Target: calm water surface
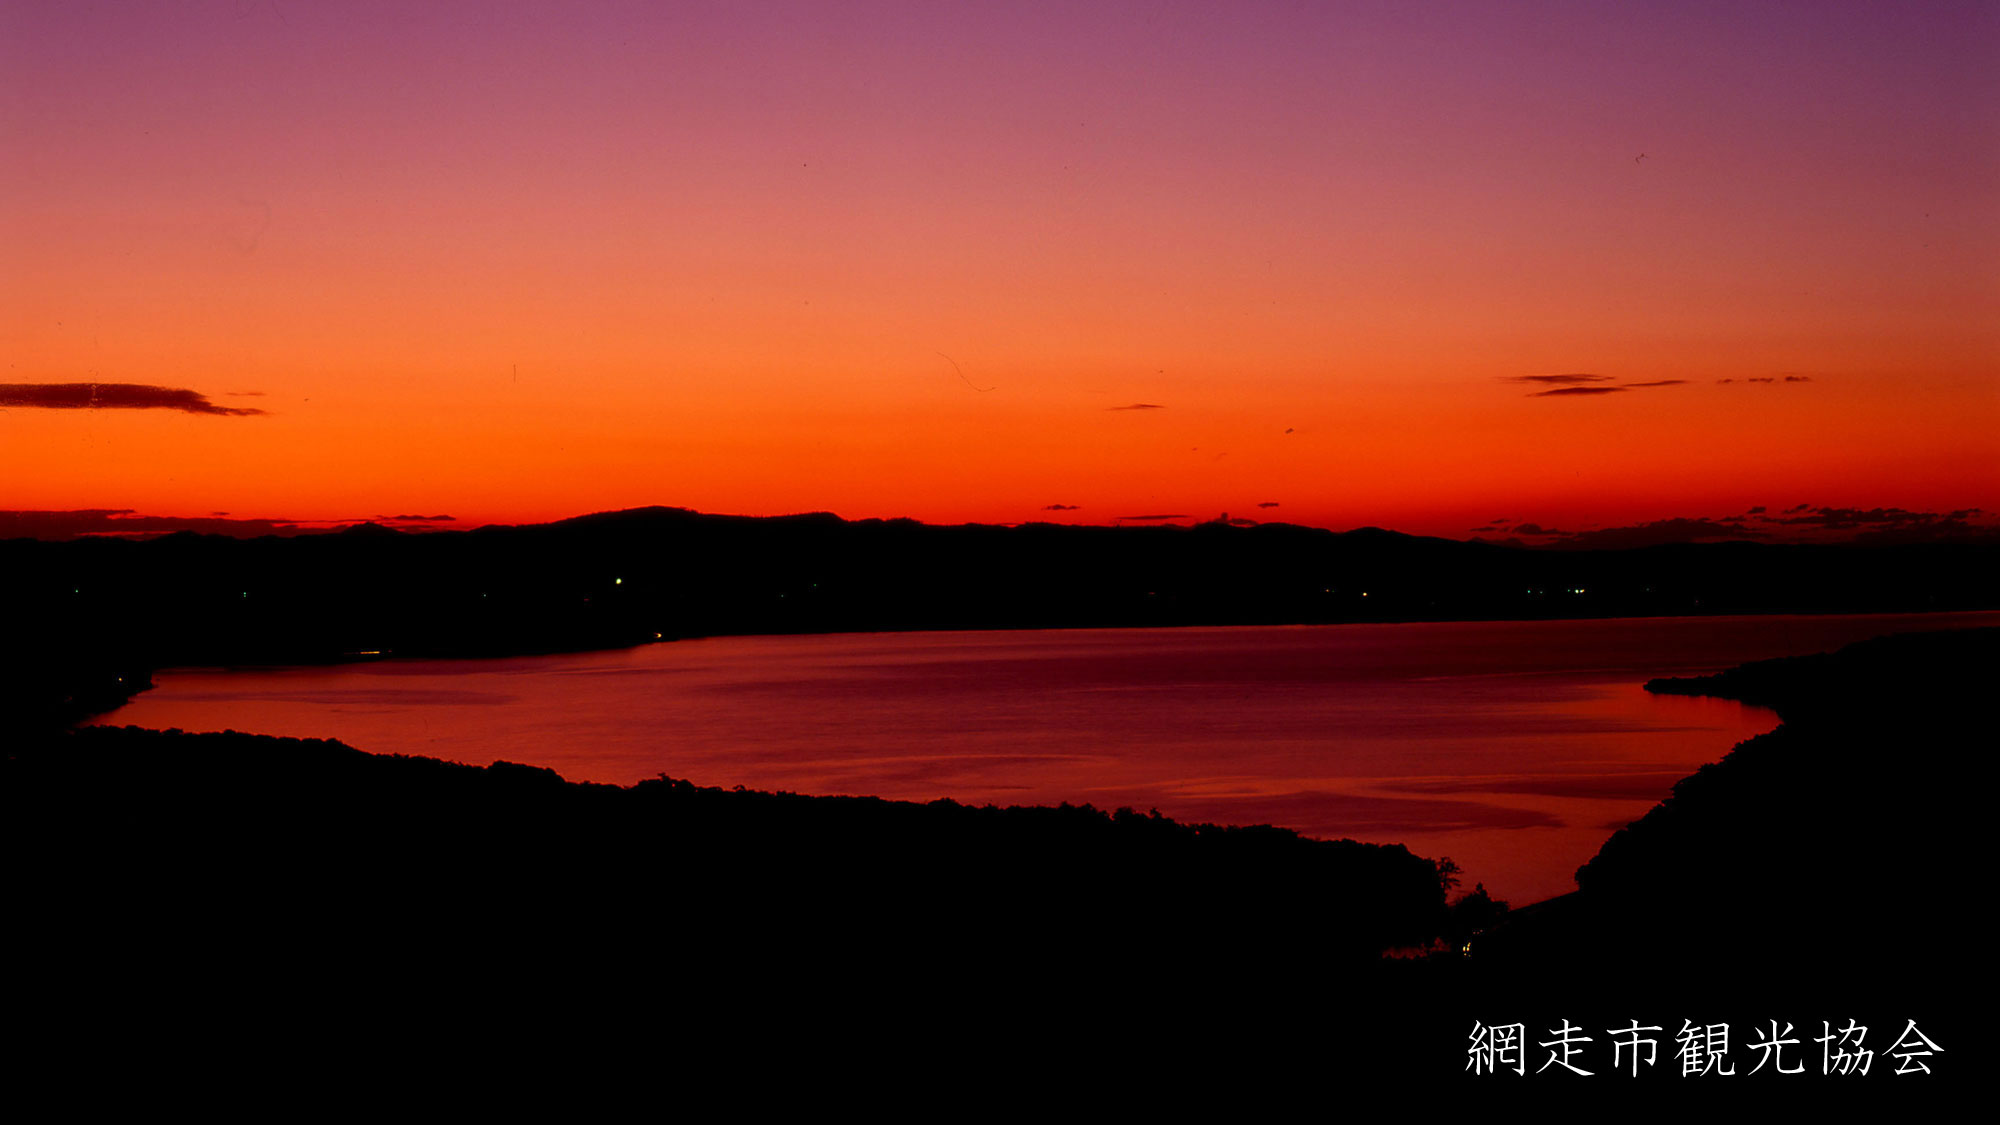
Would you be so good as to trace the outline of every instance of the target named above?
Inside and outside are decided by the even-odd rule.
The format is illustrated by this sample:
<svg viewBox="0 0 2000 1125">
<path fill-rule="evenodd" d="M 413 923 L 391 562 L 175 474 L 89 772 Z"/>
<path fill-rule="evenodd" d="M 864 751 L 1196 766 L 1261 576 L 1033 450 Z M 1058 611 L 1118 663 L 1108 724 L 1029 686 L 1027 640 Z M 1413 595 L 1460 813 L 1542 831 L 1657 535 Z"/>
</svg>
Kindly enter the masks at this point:
<svg viewBox="0 0 2000 1125">
<path fill-rule="evenodd" d="M 1071 802 L 1153 809 L 1182 820 L 1282 824 L 1310 835 L 1403 843 L 1424 856 L 1450 856 L 1495 894 L 1522 903 L 1574 889 L 1572 874 L 1616 830 L 1666 795 L 1675 781 L 1777 723 L 1774 714 L 1727 701 L 1646 695 L 1644 679 L 1715 671 L 1747 660 L 1814 652 L 1897 630 L 2000 624 L 2000 613 L 1909 616 L 1782 617 L 745 637 L 684 641 L 610 652 L 476 661 L 399 660 L 331 667 L 173 670 L 105 723 L 335 738 L 368 751 L 432 756 L 480 764 L 500 759 L 550 766 L 569 779 L 629 783 L 664 773 L 706 785 L 1004 804 Z"/>
</svg>

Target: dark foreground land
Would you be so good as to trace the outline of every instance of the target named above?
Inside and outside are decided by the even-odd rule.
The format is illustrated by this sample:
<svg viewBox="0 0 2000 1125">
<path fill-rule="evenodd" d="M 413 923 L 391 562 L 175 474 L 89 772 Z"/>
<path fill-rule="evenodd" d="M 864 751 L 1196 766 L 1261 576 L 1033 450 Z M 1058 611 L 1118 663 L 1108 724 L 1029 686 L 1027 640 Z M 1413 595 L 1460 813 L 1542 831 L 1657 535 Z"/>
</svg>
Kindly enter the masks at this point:
<svg viewBox="0 0 2000 1125">
<path fill-rule="evenodd" d="M 1648 691 L 1727 698 L 1774 708 L 1783 721 L 1777 729 L 1746 742 L 1676 785 L 1672 796 L 1617 834 L 1577 874 L 1579 892 L 1512 916 L 1510 924 L 1476 945 L 1478 954 L 1528 963 L 1592 960 L 1606 965 L 1649 959 L 1723 977 L 1736 972 L 1767 983 L 1826 974 L 1853 976 L 1862 965 L 1900 964 L 1915 972 L 1965 973 L 1979 915 L 1976 873 L 1992 844 L 1978 828 L 1992 818 L 1990 691 L 2000 663 L 2000 629 L 1885 636 L 1832 653 L 1751 663 L 1714 676 L 1650 681 Z"/>
<path fill-rule="evenodd" d="M 628 788 L 571 784 L 542 769 L 367 755 L 337 743 L 104 728 L 21 727 L 10 737 L 0 798 L 8 860 L 7 980 L 17 1071 L 165 1061 L 185 1081 L 256 1074 L 291 1085 L 449 1072 L 491 1095 L 532 1076 L 659 1075 L 664 1083 L 747 1082 L 758 1097 L 871 1099 L 1081 1089 L 1144 1102 L 1220 1094 L 1243 1110 L 1279 1108 L 1263 1098 L 1386 1085 L 1411 1095 L 1537 1098 L 1687 1092 L 1674 1038 L 1685 1026 L 1731 1025 L 1735 1089 L 1783 1100 L 1912 1097 L 1913 1082 L 1969 1084 L 1989 1042 L 1970 998 L 1989 989 L 1975 928 L 1990 731 L 1981 703 L 2000 659 L 2000 629 L 1886 638 L 1824 656 L 1746 666 L 1716 678 L 1650 685 L 1773 705 L 1785 722 L 1678 785 L 1673 798 L 1609 841 L 1567 898 L 1519 910 L 1470 941 L 1470 955 L 1384 960 L 1383 950 L 1462 940 L 1438 865 L 1399 848 L 1307 840 L 1280 829 L 1189 826 L 1149 815 L 1070 808 L 1005 810 L 701 789 L 665 779 Z M 1468 1035 L 1476 1026 L 1524 1024 L 1526 1073 L 1468 1073 Z M 1874 1073 L 1825 1076 L 1819 1036 L 1852 1020 L 1868 1026 Z M 1612 1073 L 1611 1030 L 1657 1024 L 1656 1062 L 1636 1078 Z M 1898 1075 L 1887 1050 L 1909 1022 L 1939 1048 L 1931 1075 Z M 1591 1077 L 1545 1067 L 1554 1030 L 1567 1020 L 1592 1038 L 1576 1059 Z M 1754 1075 L 1756 1037 L 1796 1040 Z"/>
<path fill-rule="evenodd" d="M 1678 783 L 1671 797 L 1618 833 L 1577 874 L 1578 892 L 1515 912 L 1470 943 L 1470 956 L 1454 968 L 1464 991 L 1491 1004 L 1561 1013 L 1539 997 L 1565 997 L 1608 1029 L 1638 1017 L 1674 1032 L 1683 1020 L 1731 1022 L 1743 1070 L 1763 1059 L 1768 1079 L 1780 1058 L 1744 1052 L 1746 1043 L 1794 1035 L 1800 1041 L 1784 1064 L 1820 1077 L 1829 1046 L 1818 1040 L 1855 1022 L 1872 1029 L 1866 1041 L 1883 1073 L 1870 1076 L 1869 1092 L 1907 1094 L 1917 1065 L 1929 1063 L 1944 1080 L 1982 1081 L 1994 1036 L 1985 1006 L 1994 978 L 1985 958 L 1984 870 L 1992 849 L 1992 685 L 2000 667 L 2000 629 L 1885 636 L 1834 653 L 1757 662 L 1715 676 L 1650 681 L 1649 691 L 1730 698 L 1775 708 L 1784 722 Z M 1900 1062 L 1886 1050 L 1908 1029 L 1945 1050 Z M 1829 1090 L 1856 1091 L 1851 1073 Z"/>
</svg>

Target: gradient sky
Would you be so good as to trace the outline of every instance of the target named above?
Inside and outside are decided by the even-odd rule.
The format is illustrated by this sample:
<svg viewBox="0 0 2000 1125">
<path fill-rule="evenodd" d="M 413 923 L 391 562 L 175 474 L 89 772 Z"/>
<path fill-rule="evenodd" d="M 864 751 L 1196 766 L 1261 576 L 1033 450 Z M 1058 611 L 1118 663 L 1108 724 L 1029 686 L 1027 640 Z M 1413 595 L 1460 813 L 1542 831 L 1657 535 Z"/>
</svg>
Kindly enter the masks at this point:
<svg viewBox="0 0 2000 1125">
<path fill-rule="evenodd" d="M 0 9 L 0 332 L 8 384 L 138 384 L 184 392 L 78 409 L 21 389 L 0 405 L 0 507 L 318 520 L 421 511 L 512 523 L 650 503 L 755 514 L 810 510 L 928 520 L 1107 522 L 1129 514 L 1237 515 L 1338 527 L 1368 523 L 1459 537 L 1500 517 L 1578 528 L 1810 504 L 1945 511 L 2000 503 L 2000 4 L 1473 4 L 365 3 L 3 3 Z"/>
</svg>

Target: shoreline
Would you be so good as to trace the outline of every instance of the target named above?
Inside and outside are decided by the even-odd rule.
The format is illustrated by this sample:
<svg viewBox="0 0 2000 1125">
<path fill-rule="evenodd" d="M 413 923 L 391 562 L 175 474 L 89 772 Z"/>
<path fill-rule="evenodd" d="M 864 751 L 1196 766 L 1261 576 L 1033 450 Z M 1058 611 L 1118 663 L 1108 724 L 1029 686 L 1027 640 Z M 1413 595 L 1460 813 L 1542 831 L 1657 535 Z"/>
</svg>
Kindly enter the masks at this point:
<svg viewBox="0 0 2000 1125">
<path fill-rule="evenodd" d="M 1950 1050 L 1977 1045 L 1954 958 L 1927 956 L 1971 932 L 1952 873 L 1888 862 L 1781 889 L 1729 821 L 1686 815 L 1715 795 L 1776 785 L 1796 806 L 1802 780 L 1815 778 L 1814 799 L 1786 824 L 1806 852 L 1848 845 L 1856 809 L 1889 810 L 1947 834 L 1924 844 L 1948 856 L 1968 829 L 1935 804 L 1937 771 L 1912 754 L 1877 755 L 1880 738 L 1947 733 L 1973 710 L 2000 636 L 1991 628 L 1888 637 L 1753 673 L 1791 684 L 1780 729 L 1743 743 L 1675 788 L 1676 825 L 1643 829 L 1653 812 L 1605 844 L 1584 889 L 1494 918 L 1449 917 L 1441 870 L 1404 848 L 1312 841 L 1279 829 L 1196 827 L 1138 814 L 1040 806 L 1008 810 L 722 790 L 664 781 L 642 788 L 571 783 L 542 768 L 375 756 L 324 741 L 93 727 L 45 736 L 111 747 L 109 755 L 8 753 L 7 838 L 12 854 L 32 856 L 15 898 L 40 924 L 12 943 L 15 964 L 37 963 L 62 992 L 26 991 L 26 1012 L 85 1002 L 107 1011 L 146 989 L 155 963 L 237 1002 L 277 981 L 301 1014 L 338 1002 L 331 987 L 393 1012 L 427 989 L 499 994 L 538 1004 L 573 963 L 708 965 L 722 976 L 682 977 L 668 996 L 645 984 L 600 995 L 613 1008 L 647 995 L 665 1011 L 794 1010 L 835 981 L 838 1000 L 908 1012 L 913 1025 L 987 1043 L 965 1020 L 926 1008 L 935 986 L 973 974 L 1025 996 L 1143 995 L 1168 979 L 1183 1003 L 1243 1030 L 1234 1047 L 1210 1043 L 1190 1059 L 1225 1068 L 1367 1048 L 1392 1032 L 1411 1052 L 1348 1078 L 1443 1083 L 1442 1092 L 1479 1090 L 1464 1072 L 1465 1028 L 1479 1021 L 1719 1020 L 1861 1018 L 1892 1033 L 1908 1017 Z M 1340 899 L 1305 892 L 1300 872 L 1339 853 L 1386 860 L 1419 915 L 1469 930 L 1470 954 L 1395 961 L 1378 954 L 1401 943 L 1342 929 Z M 1958 705 L 1913 727 L 1896 716 L 1905 680 Z M 607 815 L 617 800 L 711 806 L 693 821 Z M 979 847 L 914 845 L 902 824 L 929 817 Z M 1108 848 L 1086 863 L 1036 824 L 1093 837 Z M 1145 867 L 1147 854 L 1194 856 L 1195 867 Z M 1788 805 L 1760 797 L 1749 806 L 1760 821 Z M 1310 1011 L 1345 1011 L 1355 1024 L 1330 1027 Z M 404 950 L 460 950 L 450 966 Z M 248 933 L 291 934 L 274 944 L 243 945 Z M 1967 1053 L 1952 1073 L 1974 1075 Z"/>
<path fill-rule="evenodd" d="M 789 691 L 769 698 L 770 722 L 736 704 L 708 703 L 678 677 L 640 693 L 640 680 L 565 679 L 564 671 L 710 668 L 693 684 L 783 681 L 829 659 L 893 663 L 942 657 L 950 661 L 1063 654 L 1074 640 L 1093 653 L 1141 655 L 1155 647 L 1150 631 L 1050 632 L 1017 653 L 1009 635 L 959 634 L 936 640 L 893 634 L 776 638 L 733 640 L 712 656 L 663 650 L 521 658 L 498 663 L 392 658 L 379 670 L 312 665 L 226 669 L 177 680 L 163 673 L 161 696 L 145 696 L 95 722 L 202 731 L 237 730 L 305 738 L 333 737 L 374 752 L 433 756 L 478 765 L 499 757 L 553 768 L 568 778 L 629 786 L 661 770 L 703 785 L 926 801 L 942 797 L 979 805 L 1070 802 L 1153 807 L 1181 820 L 1233 824 L 1274 823 L 1323 839 L 1354 837 L 1451 857 L 1466 868 L 1466 889 L 1479 884 L 1518 906 L 1573 892 L 1573 870 L 1596 854 L 1615 828 L 1643 815 L 1684 775 L 1718 759 L 1735 743 L 1778 725 L 1783 717 L 1770 708 L 1705 707 L 1645 698 L 1639 681 L 1672 668 L 1686 674 L 1729 666 L 1732 660 L 1841 641 L 1880 630 L 1942 625 L 1976 627 L 1991 618 L 1971 614 L 1943 621 L 1911 618 L 1797 619 L 1799 627 L 1747 617 L 1728 622 L 1669 620 L 1628 636 L 1627 622 L 1588 622 L 1511 627 L 1461 624 L 1360 630 L 1352 643 L 1333 640 L 1348 629 L 1260 632 L 1255 628 L 1177 630 L 1193 639 L 1160 642 L 1188 654 L 1155 674 L 1204 678 L 1210 645 L 1224 668 L 1252 649 L 1376 652 L 1380 643 L 1395 645 L 1397 675 L 1447 651 L 1428 636 L 1475 646 L 1500 635 L 1545 653 L 1525 664 L 1510 657 L 1451 668 L 1453 675 L 1501 670 L 1504 684 L 1474 674 L 1465 689 L 1414 683 L 1393 697 L 1429 730 L 1464 693 L 1527 703 L 1552 692 L 1589 692 L 1591 722 L 1662 726 L 1663 732 L 1626 750 L 1659 764 L 1589 766 L 1591 776 L 1603 775 L 1588 792 L 1567 781 L 1546 792 L 1597 799 L 1533 798 L 1541 774 L 1577 771 L 1520 757 L 1538 748 L 1513 736 L 1510 765 L 1434 763 L 1422 769 L 1443 779 L 1442 771 L 1525 770 L 1514 782 L 1452 786 L 1479 792 L 1429 794 L 1437 785 L 1380 789 L 1360 777 L 1383 771 L 1367 765 L 1398 747 L 1370 742 L 1348 745 L 1335 762 L 1308 767 L 1266 760 L 1254 739 L 1232 752 L 1250 756 L 1234 766 L 1214 757 L 1228 748 L 1193 733 L 1187 743 L 1119 707 L 1109 713 L 1133 724 L 1094 738 L 1050 728 L 1017 706 L 992 709 L 1011 677 L 965 697 L 996 733 L 968 747 L 906 745 L 892 719 L 875 734 L 851 722 L 831 728 L 825 746 L 790 734 L 810 730 L 809 709 L 818 694 Z M 1004 777 L 1001 766 L 969 761 L 932 786 L 902 778 L 896 767 L 871 764 L 876 756 L 1002 753 L 995 739 L 1052 753 L 1105 754 L 1089 775 L 1026 761 Z M 403 692 L 448 684 L 483 699 L 502 692 L 545 734 L 525 739 L 509 733 L 507 711 L 483 708 L 468 712 L 398 703 Z M 1290 796 L 1248 802 L 1207 797 L 1172 779 L 1207 776 L 1220 768 L 1262 778 L 1256 789 Z M 618 737 L 599 747 L 595 729 L 563 727 L 559 711 L 567 693 L 591 689 L 592 710 L 621 717 Z M 1264 722 L 1273 737 L 1296 726 L 1287 700 L 1305 695 L 1365 703 L 1352 684 L 1332 683 L 1285 694 Z M 332 701 L 376 699 L 380 715 L 339 715 L 318 706 L 275 703 L 303 692 Z M 774 740 L 767 750 L 792 766 L 726 753 L 731 737 L 753 729 Z M 1596 752 L 1573 736 L 1562 736 L 1539 750 L 1559 756 Z M 1549 674 L 1567 655 L 1609 652 L 1603 672 L 1589 655 L 1552 680 Z M 1071 673 L 1032 676 L 1032 690 L 1059 690 Z M 923 730 L 940 719 L 926 706 L 906 718 Z M 1363 794 L 1353 802 L 1309 795 L 1320 788 Z M 934 675 L 898 688 L 905 675 L 873 691 L 921 689 Z M 1707 737 L 1664 733 L 1686 724 L 1713 729 Z M 1445 729 L 1473 736 L 1484 727 L 1469 718 Z M 1304 776 L 1357 774 L 1353 782 L 1295 780 Z M 1503 831 L 1507 821 L 1542 825 L 1527 834 Z M 1635 768 L 1647 777 L 1617 780 Z M 1188 715 L 1207 730 L 1205 715 Z"/>
</svg>

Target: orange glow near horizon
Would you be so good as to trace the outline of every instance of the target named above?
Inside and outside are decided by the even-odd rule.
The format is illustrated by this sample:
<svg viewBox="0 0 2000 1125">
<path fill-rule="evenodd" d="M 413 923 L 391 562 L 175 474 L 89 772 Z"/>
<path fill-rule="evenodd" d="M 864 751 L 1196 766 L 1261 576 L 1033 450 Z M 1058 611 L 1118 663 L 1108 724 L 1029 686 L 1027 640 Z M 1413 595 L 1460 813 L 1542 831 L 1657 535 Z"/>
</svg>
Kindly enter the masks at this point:
<svg viewBox="0 0 2000 1125">
<path fill-rule="evenodd" d="M 227 6 L 127 15 L 109 29 L 80 14 L 9 6 L 0 27 L 11 170 L 0 176 L 0 325 L 11 383 L 136 383 L 188 389 L 262 416 L 10 407 L 0 414 L 0 509 L 132 508 L 149 514 L 321 520 L 446 511 L 464 523 L 525 522 L 651 503 L 756 515 L 811 510 L 942 522 L 1228 514 L 1335 527 L 1373 524 L 1458 538 L 1495 517 L 1596 527 L 1805 503 L 1937 511 L 2000 504 L 2000 83 L 1989 66 L 2000 32 L 1993 9 L 1764 8 L 1719 28 L 1689 14 L 1576 11 L 1535 24 L 1507 6 L 1468 5 L 1449 28 L 1410 12 L 1094 15 L 1028 35 L 999 17 L 888 7 L 835 16 L 807 5 L 795 22 L 611 4 L 554 23 L 521 5 L 245 17 Z M 1669 385 L 1542 399 L 1520 377 L 1564 373 Z"/>
</svg>

